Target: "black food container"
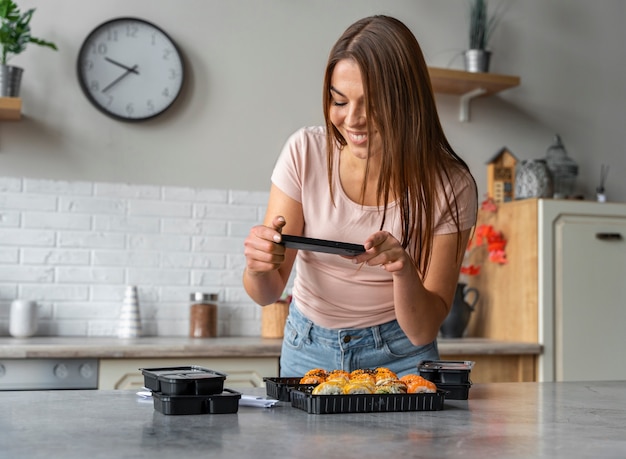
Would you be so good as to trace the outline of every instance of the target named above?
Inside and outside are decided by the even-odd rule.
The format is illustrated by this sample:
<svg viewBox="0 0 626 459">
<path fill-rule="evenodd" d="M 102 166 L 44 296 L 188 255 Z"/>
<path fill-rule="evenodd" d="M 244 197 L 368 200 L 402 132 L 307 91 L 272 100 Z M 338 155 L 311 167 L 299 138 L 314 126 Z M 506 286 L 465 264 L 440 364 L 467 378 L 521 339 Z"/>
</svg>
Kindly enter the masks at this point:
<svg viewBox="0 0 626 459">
<path fill-rule="evenodd" d="M 471 386 L 470 373 L 475 361 L 421 361 L 417 368 L 420 375 L 426 379 L 436 384 L 438 389 L 447 391 L 447 398 L 453 400 L 467 400 L 469 395 L 469 390 Z"/>
<path fill-rule="evenodd" d="M 266 392 L 267 396 L 273 399 L 287 402 L 291 401 L 291 391 L 296 390 L 303 390 L 315 388 L 315 385 L 307 384 L 300 384 L 301 377 L 284 377 L 274 378 L 266 377 L 264 380 L 266 388 Z"/>
<path fill-rule="evenodd" d="M 204 395 L 219 394 L 224 391 L 224 382 L 226 378 L 226 374 L 198 366 L 182 366 L 180 367 L 148 368 L 141 369 L 144 379 L 144 386 L 153 392 L 157 392 L 163 395 Z"/>
<path fill-rule="evenodd" d="M 172 395 L 155 392 L 152 393 L 154 409 L 166 415 L 185 415 L 208 414 L 220 414 L 237 413 L 240 399 L 242 394 L 226 388 L 222 393 L 217 394 L 195 395 Z"/>
</svg>

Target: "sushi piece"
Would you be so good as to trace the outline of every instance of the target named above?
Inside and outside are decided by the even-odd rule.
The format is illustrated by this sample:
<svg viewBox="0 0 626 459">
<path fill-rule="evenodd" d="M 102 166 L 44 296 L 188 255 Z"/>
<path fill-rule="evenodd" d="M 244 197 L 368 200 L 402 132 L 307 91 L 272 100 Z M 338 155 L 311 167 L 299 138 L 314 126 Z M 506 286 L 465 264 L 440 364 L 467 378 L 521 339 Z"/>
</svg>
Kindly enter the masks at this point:
<svg viewBox="0 0 626 459">
<path fill-rule="evenodd" d="M 376 388 L 374 393 L 379 394 L 403 394 L 407 393 L 407 385 L 405 382 L 398 380 L 391 381 L 385 382 L 381 384 L 377 384 Z"/>
<path fill-rule="evenodd" d="M 376 371 L 375 370 L 367 369 L 357 369 L 350 372 L 350 377 L 352 378 L 356 376 L 359 376 L 363 374 L 366 374 L 375 376 Z"/>
<path fill-rule="evenodd" d="M 312 392 L 313 395 L 339 395 L 344 393 L 344 388 L 345 384 L 337 381 L 327 381 L 321 383 L 314 388 Z"/>
<path fill-rule="evenodd" d="M 303 375 L 306 376 L 314 376 L 326 378 L 327 376 L 327 371 L 323 369 L 319 368 L 315 368 L 308 371 Z"/>
<path fill-rule="evenodd" d="M 350 375 L 350 382 L 358 382 L 356 381 L 366 382 L 375 385 L 376 383 L 376 376 L 374 370 L 359 369 L 351 372 Z"/>
<path fill-rule="evenodd" d="M 407 385 L 407 393 L 436 393 L 437 389 L 436 385 L 432 382 L 427 380 L 421 376 L 413 374 L 406 375 L 401 378 Z"/>
<path fill-rule="evenodd" d="M 300 384 L 318 384 L 326 381 L 327 373 L 324 369 L 317 368 L 307 371 L 305 374 L 300 380 Z"/>
<path fill-rule="evenodd" d="M 324 382 L 327 380 L 323 377 L 317 376 L 305 376 L 300 379 L 299 383 L 302 384 L 310 384 L 308 385 L 319 384 Z"/>
<path fill-rule="evenodd" d="M 373 394 L 375 386 L 370 385 L 370 384 L 362 382 L 352 382 L 348 383 L 344 386 L 343 393 L 348 395 L 353 394 Z"/>
<path fill-rule="evenodd" d="M 350 378 L 350 374 L 346 371 L 342 370 L 333 370 L 329 372 L 328 371 L 328 376 L 326 377 L 326 381 L 339 381 L 348 382 Z"/>
<path fill-rule="evenodd" d="M 382 384 L 386 382 L 398 380 L 398 377 L 396 373 L 392 371 L 385 367 L 380 367 L 375 370 L 376 384 Z"/>
</svg>

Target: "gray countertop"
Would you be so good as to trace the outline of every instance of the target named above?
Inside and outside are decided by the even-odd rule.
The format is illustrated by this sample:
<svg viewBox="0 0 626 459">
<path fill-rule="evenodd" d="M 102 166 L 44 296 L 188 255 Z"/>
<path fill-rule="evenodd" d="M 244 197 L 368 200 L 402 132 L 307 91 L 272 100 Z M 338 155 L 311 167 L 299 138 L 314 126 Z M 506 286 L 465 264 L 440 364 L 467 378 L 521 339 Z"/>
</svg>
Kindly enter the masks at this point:
<svg viewBox="0 0 626 459">
<path fill-rule="evenodd" d="M 159 358 L 192 357 L 276 357 L 280 356 L 281 339 L 266 339 L 258 337 L 226 337 L 202 339 L 196 339 L 184 337 L 144 337 L 136 339 L 120 339 L 111 337 L 36 337 L 25 339 L 2 337 L 0 341 L 0 359 L 37 358 Z M 479 338 L 465 338 L 461 339 L 440 339 L 438 343 L 441 355 L 515 354 L 540 354 L 541 348 L 540 344 L 498 341 Z"/>
<path fill-rule="evenodd" d="M 0 392 L 0 458 L 44 458 L 172 458 L 215 457 L 256 459 L 340 457 L 344 458 L 397 457 L 441 458 L 446 457 L 479 458 L 626 458 L 626 382 L 571 382 L 565 383 L 508 383 L 474 384 L 468 401 L 445 400 L 444 410 L 395 413 L 371 413 L 320 415 L 308 414 L 283 402 L 272 408 L 240 407 L 238 413 L 183 416 L 167 416 L 155 411 L 150 402 L 142 401 L 131 391 L 60 391 Z M 265 393 L 259 389 L 252 389 L 250 395 Z"/>
</svg>

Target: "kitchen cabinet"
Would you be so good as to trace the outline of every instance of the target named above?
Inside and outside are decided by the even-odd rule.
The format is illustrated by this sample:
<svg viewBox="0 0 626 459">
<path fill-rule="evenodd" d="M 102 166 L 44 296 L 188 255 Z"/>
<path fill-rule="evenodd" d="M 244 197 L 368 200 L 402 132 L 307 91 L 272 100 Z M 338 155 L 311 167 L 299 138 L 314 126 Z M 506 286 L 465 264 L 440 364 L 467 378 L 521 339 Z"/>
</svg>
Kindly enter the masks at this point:
<svg viewBox="0 0 626 459">
<path fill-rule="evenodd" d="M 626 343 L 623 327 L 626 322 L 626 281 L 626 204 L 544 199 L 527 199 L 500 204 L 497 214 L 485 218 L 507 238 L 507 265 L 484 263 L 480 275 L 470 278 L 469 285 L 479 290 L 481 296 L 468 328 L 469 335 L 494 339 L 539 343 L 544 349 L 538 359 L 537 374 L 539 381 L 626 379 L 622 353 Z"/>
<path fill-rule="evenodd" d="M 0 121 L 11 121 L 20 120 L 21 116 L 21 99 L 12 97 L 0 97 Z"/>
<path fill-rule="evenodd" d="M 236 389 L 264 386 L 263 378 L 277 376 L 279 361 L 277 357 L 257 357 L 255 358 L 193 358 L 191 361 L 196 365 L 222 372 L 227 374 L 226 387 Z M 176 366 L 186 366 L 190 365 L 190 358 L 160 358 L 148 359 L 143 358 L 139 359 L 100 359 L 99 370 L 98 389 L 103 390 L 109 389 L 136 390 L 141 389 L 144 385 L 144 378 L 139 368 L 154 368 Z"/>
<path fill-rule="evenodd" d="M 520 82 L 519 76 L 504 75 L 492 73 L 475 73 L 458 70 L 433 67 L 429 67 L 429 73 L 433 89 L 435 93 L 440 93 L 460 95 L 460 112 L 459 117 L 460 121 L 469 121 L 470 109 L 470 104 L 473 99 L 477 97 L 494 95 L 499 92 L 518 86 Z"/>
</svg>

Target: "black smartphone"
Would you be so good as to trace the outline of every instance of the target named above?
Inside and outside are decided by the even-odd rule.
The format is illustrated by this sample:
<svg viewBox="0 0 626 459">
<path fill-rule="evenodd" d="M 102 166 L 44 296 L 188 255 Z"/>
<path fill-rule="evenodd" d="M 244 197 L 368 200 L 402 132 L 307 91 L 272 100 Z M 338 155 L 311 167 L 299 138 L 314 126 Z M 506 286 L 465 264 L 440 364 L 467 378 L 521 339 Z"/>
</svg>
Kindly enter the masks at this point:
<svg viewBox="0 0 626 459">
<path fill-rule="evenodd" d="M 335 254 L 353 257 L 365 252 L 365 249 L 363 245 L 326 240 L 290 235 L 282 235 L 282 244 L 289 248 Z"/>
</svg>

